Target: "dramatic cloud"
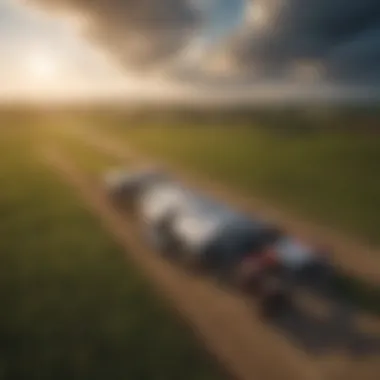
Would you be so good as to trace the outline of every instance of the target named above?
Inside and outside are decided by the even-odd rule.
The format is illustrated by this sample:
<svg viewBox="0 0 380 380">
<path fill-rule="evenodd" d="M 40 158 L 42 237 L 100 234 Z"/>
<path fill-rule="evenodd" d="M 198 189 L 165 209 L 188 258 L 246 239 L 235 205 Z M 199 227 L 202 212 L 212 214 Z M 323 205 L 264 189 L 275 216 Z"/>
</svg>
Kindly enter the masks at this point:
<svg viewBox="0 0 380 380">
<path fill-rule="evenodd" d="M 27 2 L 42 6 L 49 10 L 74 18 L 79 16 L 84 22 L 83 32 L 88 39 L 97 43 L 109 51 L 123 63 L 127 66 L 142 69 L 150 66 L 174 54 L 187 42 L 198 23 L 199 19 L 196 9 L 185 0 L 60 0 L 33 0 Z"/>
<path fill-rule="evenodd" d="M 326 59 L 330 69 L 330 79 L 333 80 L 349 81 L 359 83 L 369 84 L 373 83 L 380 84 L 380 26 L 377 26 L 372 29 L 365 30 L 363 33 L 359 34 L 352 39 L 343 43 L 330 52 Z"/>
<path fill-rule="evenodd" d="M 215 59 L 215 67 L 224 68 L 225 73 L 235 77 L 240 71 L 253 80 L 314 81 L 371 83 L 380 82 L 380 0 L 247 0 L 246 18 L 239 31 L 232 37 L 227 36 L 222 59 Z M 183 52 L 198 39 L 207 21 L 200 9 L 205 0 L 142 0 L 31 0 L 36 4 L 61 13 L 81 15 L 87 19 L 85 33 L 88 38 L 104 47 L 127 66 L 139 69 L 149 69 L 168 61 L 172 62 L 176 56 L 183 57 Z M 213 0 L 207 12 L 218 9 L 215 4 L 223 4 L 225 10 L 243 5 L 241 0 Z M 196 59 L 196 65 L 209 66 L 211 58 L 207 55 L 203 64 Z M 191 49 L 192 57 L 200 57 L 199 47 Z"/>
<path fill-rule="evenodd" d="M 378 72 L 378 58 L 380 54 L 379 34 L 380 30 L 380 2 L 375 0 L 257 0 L 252 2 L 251 16 L 242 36 L 237 36 L 231 48 L 231 52 L 238 64 L 247 67 L 259 68 L 269 77 L 276 76 L 283 77 L 301 62 L 315 62 L 316 67 L 325 68 L 326 78 L 348 81 L 353 81 L 370 77 Z"/>
</svg>

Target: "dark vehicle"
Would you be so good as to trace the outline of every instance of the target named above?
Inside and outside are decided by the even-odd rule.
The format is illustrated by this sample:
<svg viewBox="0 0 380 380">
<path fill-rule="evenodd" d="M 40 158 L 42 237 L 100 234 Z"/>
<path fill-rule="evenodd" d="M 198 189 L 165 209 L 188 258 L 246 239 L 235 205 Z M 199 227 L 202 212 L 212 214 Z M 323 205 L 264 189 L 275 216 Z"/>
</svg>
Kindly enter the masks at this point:
<svg viewBox="0 0 380 380">
<path fill-rule="evenodd" d="M 112 196 L 133 205 L 134 214 L 142 227 L 143 234 L 150 245 L 164 256 L 192 271 L 206 273 L 217 278 L 219 282 L 254 296 L 259 300 L 262 313 L 266 316 L 272 316 L 284 311 L 291 301 L 293 279 L 321 266 L 319 258 L 313 249 L 286 235 L 272 225 L 255 218 L 236 211 L 223 204 L 181 185 L 161 172 L 149 171 L 143 171 L 128 175 L 120 173 L 111 181 L 107 182 Z"/>
<path fill-rule="evenodd" d="M 221 284 L 233 287 L 259 299 L 262 311 L 267 316 L 279 312 L 285 305 L 285 301 L 289 296 L 282 265 L 276 258 L 275 254 L 267 248 L 277 236 L 277 232 L 269 226 L 253 221 L 221 204 L 181 186 L 161 173 L 147 172 L 124 174 L 120 172 L 113 176 L 113 182 L 108 179 L 107 184 L 112 197 L 133 206 L 134 214 L 140 222 L 146 239 L 154 249 L 165 257 L 183 266 L 188 270 L 199 273 L 206 273 L 216 278 Z"/>
</svg>

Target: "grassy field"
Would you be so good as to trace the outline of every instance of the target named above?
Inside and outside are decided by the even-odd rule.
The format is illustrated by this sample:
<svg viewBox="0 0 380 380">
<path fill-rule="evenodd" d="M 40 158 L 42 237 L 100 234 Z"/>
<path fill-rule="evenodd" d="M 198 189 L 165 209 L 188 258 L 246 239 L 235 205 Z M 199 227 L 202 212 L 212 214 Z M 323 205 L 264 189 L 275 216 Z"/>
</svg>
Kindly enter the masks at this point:
<svg viewBox="0 0 380 380">
<path fill-rule="evenodd" d="M 184 166 L 224 182 L 245 193 L 261 197 L 269 202 L 304 218 L 332 227 L 376 246 L 380 245 L 379 223 L 380 195 L 380 177 L 378 168 L 380 160 L 380 135 L 337 132 L 323 132 L 309 135 L 291 136 L 270 133 L 240 126 L 232 126 L 227 128 L 194 126 L 149 126 L 128 128 L 128 122 L 108 123 L 104 122 L 96 124 L 105 128 L 143 151 L 176 161 Z"/>
<path fill-rule="evenodd" d="M 88 172 L 92 173 L 94 179 L 98 179 L 100 175 L 106 167 L 113 166 L 117 166 L 121 163 L 111 155 L 106 154 L 101 150 L 91 147 L 84 148 L 83 140 L 69 133 L 62 133 L 62 131 L 57 131 L 57 133 L 51 133 L 51 129 L 47 129 L 48 133 L 64 147 L 77 162 L 81 163 L 82 167 Z M 342 295 L 348 298 L 355 306 L 376 314 L 380 314 L 380 289 L 371 285 L 364 279 L 354 278 L 338 271 L 335 280 L 335 285 L 337 289 L 341 289 Z M 131 135 L 124 130 L 115 132 L 116 134 L 124 139 Z M 132 138 L 128 143 L 136 141 Z M 146 135 L 147 141 L 151 135 Z M 147 149 L 146 145 L 142 144 L 143 148 Z M 144 131 L 138 131 L 139 135 Z M 176 129 L 173 133 L 177 133 Z"/>
<path fill-rule="evenodd" d="M 214 364 L 195 341 L 190 331 L 164 307 L 137 271 L 124 260 L 124 254 L 102 229 L 100 223 L 85 211 L 75 193 L 59 180 L 57 176 L 41 163 L 34 148 L 43 144 L 44 140 L 31 120 L 23 126 L 13 122 L 0 130 L 0 176 L 2 185 L 0 191 L 0 306 L 0 379 L 183 379 L 216 379 L 222 377 Z M 94 173 L 106 164 L 105 160 L 82 148 L 64 145 Z"/>
</svg>

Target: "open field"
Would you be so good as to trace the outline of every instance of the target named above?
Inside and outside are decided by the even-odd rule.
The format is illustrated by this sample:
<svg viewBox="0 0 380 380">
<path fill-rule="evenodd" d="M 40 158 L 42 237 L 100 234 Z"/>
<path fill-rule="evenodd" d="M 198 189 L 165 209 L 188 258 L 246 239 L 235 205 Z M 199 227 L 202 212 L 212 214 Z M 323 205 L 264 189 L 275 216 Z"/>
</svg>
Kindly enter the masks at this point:
<svg viewBox="0 0 380 380">
<path fill-rule="evenodd" d="M 334 228 L 348 235 L 357 237 L 365 242 L 378 247 L 380 242 L 379 223 L 380 195 L 380 179 L 378 167 L 380 160 L 380 134 L 348 134 L 343 132 L 311 134 L 298 136 L 269 133 L 237 125 L 230 128 L 191 126 L 130 126 L 127 121 L 112 124 L 103 121 L 101 127 L 113 132 L 120 138 L 124 138 L 131 145 L 150 154 L 172 160 L 186 167 L 230 185 L 243 192 L 260 198 L 302 217 Z"/>
<path fill-rule="evenodd" d="M 1 230 L 3 238 L 0 249 L 5 258 L 0 277 L 2 285 L 1 301 L 6 311 L 0 320 L 2 368 L 5 377 L 47 378 L 153 378 L 210 379 L 223 377 L 187 329 L 161 305 L 161 299 L 154 295 L 144 277 L 131 261 L 124 261 L 124 251 L 114 244 L 104 228 L 108 224 L 85 211 L 86 203 L 96 208 L 99 175 L 111 165 L 130 162 L 117 153 L 96 147 L 70 133 L 62 133 L 71 124 L 63 119 L 36 118 L 34 123 L 28 118 L 28 129 L 19 124 L 17 128 L 1 130 L 1 146 L 3 154 L 0 170 L 4 185 L 0 192 Z M 206 346 L 228 362 L 239 378 L 251 379 L 250 374 L 256 373 L 260 378 L 323 379 L 375 379 L 378 372 L 379 325 L 377 320 L 350 321 L 348 310 L 333 307 L 331 318 L 321 317 L 318 307 L 296 312 L 267 326 L 257 319 L 244 300 L 215 289 L 206 281 L 188 278 L 160 262 L 155 267 L 162 268 L 160 280 L 178 299 L 185 310 L 190 311 L 191 320 L 204 331 Z M 71 181 L 59 172 L 59 165 L 53 170 L 47 167 L 41 152 L 48 150 L 54 151 L 55 145 L 66 154 L 69 162 L 78 167 L 77 175 L 90 180 L 82 194 L 67 186 Z M 131 225 L 120 223 L 121 230 L 135 238 L 126 256 L 140 256 L 137 230 Z M 121 146 L 148 147 L 125 137 L 127 132 L 108 129 L 111 140 L 118 136 Z"/>
<path fill-rule="evenodd" d="M 339 249 L 338 265 L 342 265 L 348 272 L 338 273 L 336 279 L 336 287 L 342 291 L 349 299 L 357 305 L 372 312 L 379 313 L 380 290 L 376 279 L 379 275 L 378 266 L 370 263 L 377 263 L 378 256 L 372 256 L 372 250 L 367 258 L 359 255 L 364 253 L 364 248 L 359 247 L 355 251 L 355 247 L 351 247 L 349 242 L 338 238 Z M 134 148 L 136 147 L 132 142 L 124 137 L 115 144 L 117 141 L 114 134 L 110 134 L 108 129 L 99 135 L 97 129 L 90 126 L 85 135 L 80 136 L 82 128 L 78 125 L 74 126 L 69 123 L 67 126 L 73 133 L 80 132 L 79 136 L 82 141 L 97 147 L 98 152 L 102 152 L 110 157 L 133 157 L 137 155 L 137 161 L 140 152 L 136 152 Z M 220 197 L 230 199 L 232 203 L 238 203 L 236 198 L 228 191 L 220 193 Z M 245 202 L 240 207 L 251 209 L 257 207 Z M 211 184 L 211 188 L 207 190 L 218 193 L 219 189 Z M 351 271 L 364 274 L 364 276 L 352 275 Z M 366 273 L 371 273 L 370 279 L 367 278 Z M 297 223 L 295 229 L 300 229 Z M 285 225 L 291 222 L 285 221 Z M 210 187 L 207 183 L 204 185 Z M 323 239 L 327 236 L 321 236 Z M 122 143 L 125 139 L 125 144 Z M 116 134 L 116 137 L 120 135 Z"/>
<path fill-rule="evenodd" d="M 156 261 L 138 238 L 140 234 L 132 223 L 114 219 L 114 228 L 122 227 L 120 234 L 129 232 L 128 240 L 136 260 L 150 267 L 149 273 L 159 280 L 157 287 L 165 289 L 188 317 L 186 319 L 198 326 L 207 346 L 212 348 L 238 378 L 251 379 L 253 375 L 268 379 L 287 378 L 337 379 L 357 376 L 359 372 L 369 380 L 375 372 L 378 343 L 376 321 L 372 328 L 353 317 L 351 325 L 349 309 L 344 312 L 344 305 L 331 303 L 330 312 L 322 311 L 310 306 L 300 305 L 302 309 L 297 308 L 291 313 L 268 324 L 262 323 L 248 305 L 238 297 L 215 289 L 211 281 L 183 276 L 182 271 L 175 271 L 160 260 Z M 73 183 L 83 197 L 84 203 L 94 208 L 99 216 L 105 220 L 112 220 L 106 206 L 107 201 L 99 192 L 96 173 L 87 170 L 88 163 L 84 161 L 79 165 L 81 169 L 73 167 L 73 157 L 77 163 L 82 150 L 86 157 L 90 156 L 97 160 L 103 160 L 104 152 L 74 135 L 65 133 L 55 135 L 55 141 L 60 145 L 64 144 L 71 158 L 67 156 L 56 163 L 56 168 L 63 167 L 67 181 Z M 119 162 L 126 161 L 119 156 L 106 153 L 111 157 L 118 158 Z M 276 367 L 272 367 L 274 362 L 278 363 Z"/>
<path fill-rule="evenodd" d="M 125 260 L 124 253 L 103 230 L 101 223 L 85 210 L 76 194 L 60 180 L 58 176 L 42 163 L 39 150 L 45 140 L 36 127 L 42 120 L 26 118 L 23 122 L 9 118 L 0 131 L 0 176 L 2 185 L 0 191 L 0 252 L 1 256 L 0 277 L 0 378 L 5 379 L 157 379 L 219 379 L 224 377 L 195 341 L 192 334 L 165 306 L 132 264 Z M 89 171 L 95 172 L 98 165 L 106 165 L 104 160 L 96 161 L 94 155 L 82 148 L 81 159 L 89 164 Z"/>
</svg>

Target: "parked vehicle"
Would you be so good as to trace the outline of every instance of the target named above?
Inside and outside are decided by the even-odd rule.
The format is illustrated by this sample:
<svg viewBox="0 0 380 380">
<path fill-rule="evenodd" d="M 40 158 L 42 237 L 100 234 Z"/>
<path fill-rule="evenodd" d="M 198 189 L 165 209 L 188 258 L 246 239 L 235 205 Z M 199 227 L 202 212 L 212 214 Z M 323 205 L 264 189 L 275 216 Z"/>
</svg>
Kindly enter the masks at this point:
<svg viewBox="0 0 380 380">
<path fill-rule="evenodd" d="M 143 234 L 146 240 L 157 252 L 191 270 L 215 276 L 220 282 L 254 295 L 259 299 L 262 312 L 266 315 L 272 315 L 284 309 L 291 299 L 292 280 L 318 263 L 315 253 L 310 247 L 305 246 L 283 233 L 273 225 L 264 222 L 259 219 L 234 210 L 226 205 L 189 188 L 183 186 L 165 174 L 152 170 L 126 174 L 122 172 L 108 178 L 107 183 L 111 196 L 128 201 L 133 206 L 134 214 L 142 227 Z"/>
</svg>

